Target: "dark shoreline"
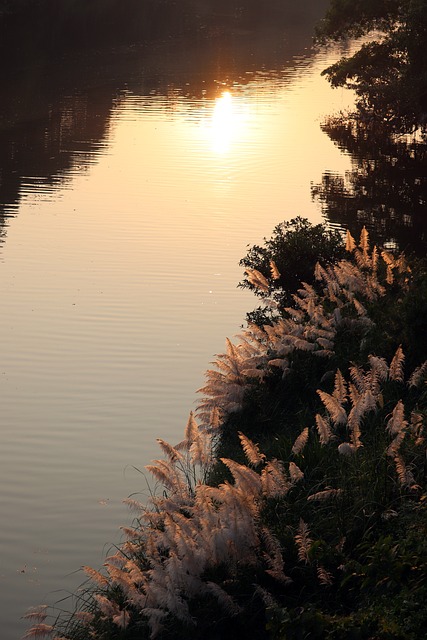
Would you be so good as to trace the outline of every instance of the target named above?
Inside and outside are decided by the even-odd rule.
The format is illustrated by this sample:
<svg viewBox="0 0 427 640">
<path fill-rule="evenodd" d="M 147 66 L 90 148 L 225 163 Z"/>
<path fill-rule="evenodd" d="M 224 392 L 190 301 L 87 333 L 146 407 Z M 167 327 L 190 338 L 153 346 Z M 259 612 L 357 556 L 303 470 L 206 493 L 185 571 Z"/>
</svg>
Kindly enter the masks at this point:
<svg viewBox="0 0 427 640">
<path fill-rule="evenodd" d="M 328 4 L 328 0 L 306 0 L 298 4 L 276 0 L 267 0 L 261 4 L 252 0 L 240 2 L 233 0 L 183 0 L 179 2 L 172 0 L 89 0 L 83 4 L 72 0 L 62 0 L 61 4 L 53 0 L 41 0 L 36 3 L 31 0 L 16 0 L 13 4 L 0 0 L 0 51 L 2 55 L 3 65 L 26 59 L 34 54 L 51 56 L 68 50 L 98 47 L 106 44 L 113 45 L 134 44 L 153 41 L 157 39 L 187 35 L 202 40 L 214 37 L 218 34 L 239 30 L 257 31 L 270 25 L 277 26 L 301 22 L 301 24 L 314 23 L 321 19 Z"/>
</svg>

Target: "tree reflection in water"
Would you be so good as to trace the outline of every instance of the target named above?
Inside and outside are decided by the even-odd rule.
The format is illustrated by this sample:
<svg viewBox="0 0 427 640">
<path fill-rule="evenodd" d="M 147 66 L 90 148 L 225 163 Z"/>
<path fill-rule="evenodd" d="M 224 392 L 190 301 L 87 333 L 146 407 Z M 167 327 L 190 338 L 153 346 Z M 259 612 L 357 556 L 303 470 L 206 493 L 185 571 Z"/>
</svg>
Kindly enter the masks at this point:
<svg viewBox="0 0 427 640">
<path fill-rule="evenodd" d="M 350 230 L 356 238 L 364 225 L 368 228 L 373 242 L 425 257 L 427 245 L 427 141 L 415 135 L 393 138 L 377 123 L 364 123 L 341 116 L 329 120 L 321 127 L 337 145 L 351 156 L 353 169 L 344 175 L 324 173 L 321 184 L 312 185 L 312 197 L 320 201 L 324 213 L 329 221 Z"/>
</svg>

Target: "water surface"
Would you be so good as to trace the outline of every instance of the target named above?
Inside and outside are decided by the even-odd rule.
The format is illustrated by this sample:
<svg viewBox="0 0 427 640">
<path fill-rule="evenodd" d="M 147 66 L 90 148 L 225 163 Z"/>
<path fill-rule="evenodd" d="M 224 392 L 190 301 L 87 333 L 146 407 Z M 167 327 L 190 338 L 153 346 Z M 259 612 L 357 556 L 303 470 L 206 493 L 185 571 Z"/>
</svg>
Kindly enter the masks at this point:
<svg viewBox="0 0 427 640">
<path fill-rule="evenodd" d="M 325 171 L 332 176 L 350 169 L 350 159 L 320 130 L 324 115 L 344 107 L 352 98 L 347 92 L 332 91 L 319 72 L 339 56 L 337 51 L 313 52 L 307 32 L 297 42 L 291 32 L 274 39 L 269 35 L 251 42 L 245 33 L 232 41 L 215 41 L 206 47 L 169 41 L 148 52 L 144 47 L 86 54 L 50 65 L 35 63 L 33 68 L 11 77 L 0 117 L 0 206 L 2 241 L 0 249 L 0 331 L 2 416 L 0 466 L 1 494 L 0 566 L 2 639 L 15 640 L 26 628 L 20 617 L 29 605 L 58 602 L 83 581 L 80 565 L 100 566 L 110 544 L 120 542 L 119 526 L 129 524 L 131 517 L 121 500 L 133 492 L 148 492 L 144 477 L 138 470 L 159 454 L 155 437 L 178 443 L 210 359 L 224 348 L 225 337 L 237 334 L 247 312 L 257 304 L 249 293 L 235 288 L 243 274 L 237 263 L 252 243 L 260 243 L 278 223 L 301 214 L 315 223 L 323 221 L 320 203 L 312 200 L 310 184 L 320 182 Z"/>
</svg>

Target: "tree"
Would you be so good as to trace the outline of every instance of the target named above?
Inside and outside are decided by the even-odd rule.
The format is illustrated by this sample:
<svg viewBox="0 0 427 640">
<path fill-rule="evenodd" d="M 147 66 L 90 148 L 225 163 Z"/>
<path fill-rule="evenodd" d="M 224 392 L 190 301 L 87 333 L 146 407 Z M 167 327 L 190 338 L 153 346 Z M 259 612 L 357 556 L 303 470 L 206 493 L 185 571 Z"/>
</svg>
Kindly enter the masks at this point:
<svg viewBox="0 0 427 640">
<path fill-rule="evenodd" d="M 323 71 L 333 86 L 346 86 L 355 90 L 358 97 L 357 104 L 359 117 L 366 122 L 384 123 L 392 132 L 405 133 L 420 130 L 427 134 L 427 0 L 332 0 L 329 10 L 317 30 L 317 38 L 319 42 L 336 41 L 344 38 L 372 34 L 374 30 L 380 30 L 352 56 L 343 58 Z"/>
<path fill-rule="evenodd" d="M 281 307 L 294 305 L 293 296 L 301 282 L 312 283 L 314 279 L 314 269 L 317 262 L 334 262 L 343 257 L 344 253 L 341 234 L 336 230 L 330 229 L 324 224 L 312 225 L 308 220 L 301 217 L 297 217 L 287 222 L 275 226 L 271 239 L 264 239 L 264 245 L 250 247 L 246 256 L 238 263 L 246 269 L 246 277 L 239 283 L 239 287 L 248 288 L 254 292 L 256 296 L 264 299 L 271 298 Z M 262 325 L 270 320 L 268 309 L 259 308 L 253 312 L 247 314 L 247 320 Z M 265 288 L 260 288 L 253 283 L 249 274 L 254 270 L 265 279 Z M 278 272 L 273 273 L 276 267 Z M 275 266 L 272 271 L 273 262 Z"/>
</svg>

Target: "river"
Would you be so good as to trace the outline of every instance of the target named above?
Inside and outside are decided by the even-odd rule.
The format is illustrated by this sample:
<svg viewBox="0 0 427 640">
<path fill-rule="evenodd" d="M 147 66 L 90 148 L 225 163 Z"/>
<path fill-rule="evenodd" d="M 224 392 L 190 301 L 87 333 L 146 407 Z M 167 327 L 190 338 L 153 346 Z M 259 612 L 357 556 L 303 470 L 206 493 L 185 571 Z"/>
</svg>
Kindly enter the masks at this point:
<svg viewBox="0 0 427 640">
<path fill-rule="evenodd" d="M 80 565 L 101 566 L 110 545 L 120 542 L 120 525 L 128 525 L 132 517 L 121 501 L 131 493 L 149 493 L 142 467 L 159 455 L 156 437 L 178 443 L 213 355 L 224 350 L 225 336 L 233 338 L 256 302 L 250 293 L 236 288 L 243 275 L 238 263 L 250 244 L 261 243 L 279 222 L 301 215 L 316 223 L 324 219 L 321 201 L 312 198 L 311 185 L 321 183 L 323 175 L 338 176 L 352 169 L 351 157 L 332 142 L 319 126 L 325 116 L 352 104 L 349 92 L 331 89 L 320 71 L 339 57 L 339 50 L 312 50 L 311 25 L 290 25 L 286 32 L 242 33 L 226 39 L 215 33 L 208 43 L 168 40 L 149 47 L 136 46 L 71 54 L 48 64 L 37 61 L 9 77 L 1 108 L 0 149 L 0 295 L 2 310 L 0 317 L 2 418 L 0 460 L 0 531 L 1 639 L 16 640 L 28 626 L 20 619 L 29 606 L 44 603 L 71 606 L 64 598 L 84 581 Z"/>
</svg>

